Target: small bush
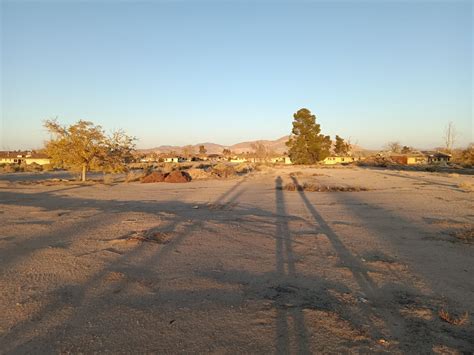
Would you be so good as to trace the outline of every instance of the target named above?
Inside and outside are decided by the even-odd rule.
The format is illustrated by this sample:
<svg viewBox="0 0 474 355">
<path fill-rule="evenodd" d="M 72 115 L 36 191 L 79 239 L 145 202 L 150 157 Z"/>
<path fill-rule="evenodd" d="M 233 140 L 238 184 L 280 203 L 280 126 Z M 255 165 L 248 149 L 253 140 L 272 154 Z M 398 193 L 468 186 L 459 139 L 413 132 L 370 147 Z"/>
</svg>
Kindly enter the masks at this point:
<svg viewBox="0 0 474 355">
<path fill-rule="evenodd" d="M 467 192 L 474 192 L 474 184 L 470 182 L 466 182 L 466 181 L 458 184 L 458 187 L 464 191 Z"/>
<path fill-rule="evenodd" d="M 6 164 L 3 168 L 3 172 L 6 173 L 12 173 L 21 171 L 21 169 L 19 165 L 17 164 Z"/>
<path fill-rule="evenodd" d="M 244 174 L 248 173 L 253 170 L 253 166 L 251 164 L 245 163 L 241 163 L 237 165 L 234 168 L 236 172 L 236 173 L 240 174 Z"/>
<path fill-rule="evenodd" d="M 212 175 L 213 175 L 220 178 L 227 178 L 235 176 L 237 174 L 236 171 L 233 166 L 222 163 L 219 163 L 214 166 L 213 166 L 211 171 Z"/>
<path fill-rule="evenodd" d="M 367 191 L 368 189 L 363 187 L 353 186 L 342 186 L 332 185 L 334 186 L 327 185 L 323 185 L 311 183 L 305 183 L 302 185 L 293 183 L 289 183 L 277 188 L 286 191 L 297 191 L 320 192 L 352 192 Z"/>
<path fill-rule="evenodd" d="M 438 313 L 440 319 L 450 324 L 460 326 L 468 323 L 469 319 L 469 317 L 468 312 L 466 312 L 460 316 L 458 317 L 452 316 L 454 315 L 449 314 L 449 312 L 443 309 L 441 309 Z"/>
<path fill-rule="evenodd" d="M 126 175 L 125 182 L 128 183 L 135 182 L 140 180 L 143 176 L 143 172 L 131 171 Z"/>
<path fill-rule="evenodd" d="M 29 164 L 25 164 L 24 167 L 24 171 L 31 172 L 36 172 L 43 171 L 43 167 L 39 164 L 32 162 L 34 163 Z"/>
<path fill-rule="evenodd" d="M 103 183 L 106 184 L 113 184 L 115 181 L 114 177 L 112 175 L 108 174 L 104 174 L 103 179 Z"/>
<path fill-rule="evenodd" d="M 192 180 L 197 180 L 210 178 L 211 177 L 211 173 L 206 171 L 202 169 L 194 168 L 187 170 L 186 172 L 191 176 Z"/>
</svg>

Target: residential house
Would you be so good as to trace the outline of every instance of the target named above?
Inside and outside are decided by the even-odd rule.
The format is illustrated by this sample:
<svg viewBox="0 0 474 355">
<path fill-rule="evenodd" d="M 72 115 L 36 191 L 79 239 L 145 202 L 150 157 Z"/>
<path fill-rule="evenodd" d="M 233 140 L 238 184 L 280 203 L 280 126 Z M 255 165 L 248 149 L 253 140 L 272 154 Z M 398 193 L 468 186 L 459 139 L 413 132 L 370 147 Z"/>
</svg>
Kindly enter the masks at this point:
<svg viewBox="0 0 474 355">
<path fill-rule="evenodd" d="M 355 161 L 354 157 L 348 156 L 329 156 L 323 160 L 323 164 L 327 165 L 342 164 L 346 164 L 351 163 Z"/>
<path fill-rule="evenodd" d="M 45 154 L 33 152 L 12 151 L 2 151 L 0 154 L 0 164 L 21 164 L 23 163 L 28 165 L 33 164 L 43 165 L 50 164 L 50 158 Z"/>
<path fill-rule="evenodd" d="M 391 155 L 390 158 L 393 161 L 399 164 L 406 165 L 416 165 L 425 164 L 428 162 L 428 158 L 424 155 L 420 153 L 409 153 L 407 154 L 403 154 Z"/>
<path fill-rule="evenodd" d="M 450 154 L 437 151 L 433 152 L 434 151 L 425 151 L 423 152 L 426 157 L 428 163 L 431 164 L 447 163 L 450 162 L 452 155 Z"/>
</svg>

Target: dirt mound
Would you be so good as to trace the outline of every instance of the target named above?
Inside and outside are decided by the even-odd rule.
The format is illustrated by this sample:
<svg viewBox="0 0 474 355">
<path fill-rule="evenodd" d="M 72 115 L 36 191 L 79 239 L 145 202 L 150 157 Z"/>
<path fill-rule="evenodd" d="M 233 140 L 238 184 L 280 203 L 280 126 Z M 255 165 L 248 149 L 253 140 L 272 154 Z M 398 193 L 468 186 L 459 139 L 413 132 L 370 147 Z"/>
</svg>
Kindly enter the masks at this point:
<svg viewBox="0 0 474 355">
<path fill-rule="evenodd" d="M 166 175 L 160 172 L 155 171 L 146 176 L 140 181 L 143 183 L 151 183 L 164 182 L 166 177 Z"/>
<path fill-rule="evenodd" d="M 175 170 L 166 175 L 164 181 L 168 183 L 186 183 L 190 181 L 191 181 L 191 177 L 187 172 L 183 171 L 179 171 Z"/>
</svg>

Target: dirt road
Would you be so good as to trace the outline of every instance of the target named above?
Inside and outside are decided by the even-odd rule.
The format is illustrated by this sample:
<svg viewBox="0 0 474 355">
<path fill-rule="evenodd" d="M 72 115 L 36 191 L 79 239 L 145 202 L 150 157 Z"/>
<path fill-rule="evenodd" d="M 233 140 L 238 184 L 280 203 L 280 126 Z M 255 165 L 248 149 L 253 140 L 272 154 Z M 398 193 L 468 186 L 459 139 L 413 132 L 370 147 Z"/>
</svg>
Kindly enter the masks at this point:
<svg viewBox="0 0 474 355">
<path fill-rule="evenodd" d="M 276 169 L 231 180 L 194 181 L 187 184 L 140 184 L 43 186 L 39 184 L 26 185 L 0 180 L 0 353 L 102 352 L 123 353 L 149 352 L 282 353 L 339 352 L 346 351 L 412 353 L 474 351 L 474 245 L 461 238 L 463 234 L 472 230 L 474 221 L 473 194 L 458 188 L 461 182 L 474 183 L 472 176 L 361 169 L 304 169 L 292 167 Z M 313 182 L 366 187 L 368 192 L 326 192 L 286 191 L 280 187 L 290 183 Z M 447 310 L 454 321 L 466 312 L 470 313 L 466 324 L 456 325 L 443 321 L 437 313 L 441 310 Z"/>
</svg>

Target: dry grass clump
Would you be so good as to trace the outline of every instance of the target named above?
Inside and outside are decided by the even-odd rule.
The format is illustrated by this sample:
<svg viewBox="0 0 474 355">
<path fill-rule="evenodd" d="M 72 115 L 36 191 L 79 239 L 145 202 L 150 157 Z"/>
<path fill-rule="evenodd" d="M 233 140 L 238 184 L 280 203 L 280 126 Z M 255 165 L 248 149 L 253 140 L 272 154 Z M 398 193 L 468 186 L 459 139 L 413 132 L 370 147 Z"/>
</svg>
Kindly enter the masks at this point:
<svg viewBox="0 0 474 355">
<path fill-rule="evenodd" d="M 467 229 L 459 230 L 452 233 L 452 236 L 466 243 L 474 243 L 474 228 L 469 228 Z"/>
<path fill-rule="evenodd" d="M 245 163 L 241 163 L 237 165 L 234 168 L 236 172 L 236 173 L 241 174 L 245 174 L 251 172 L 254 168 L 251 164 Z"/>
<path fill-rule="evenodd" d="M 197 168 L 192 168 L 186 171 L 190 176 L 191 176 L 192 180 L 199 180 L 206 179 L 211 177 L 211 173 L 205 170 Z"/>
<path fill-rule="evenodd" d="M 211 174 L 219 178 L 228 178 L 233 177 L 237 175 L 237 173 L 234 167 L 223 163 L 219 163 L 214 166 L 213 166 L 211 170 Z"/>
<path fill-rule="evenodd" d="M 458 186 L 461 189 L 466 192 L 474 192 L 474 185 L 473 183 L 464 181 L 464 182 L 459 183 Z"/>
<path fill-rule="evenodd" d="M 467 324 L 469 320 L 469 316 L 467 311 L 462 314 L 461 316 L 457 317 L 452 315 L 447 311 L 443 309 L 441 309 L 438 313 L 440 319 L 448 323 L 453 325 L 460 326 Z"/>
<path fill-rule="evenodd" d="M 116 181 L 115 180 L 113 176 L 109 174 L 105 174 L 103 177 L 103 183 L 106 184 L 112 184 Z"/>
<path fill-rule="evenodd" d="M 141 231 L 136 231 L 129 234 L 116 240 L 117 241 L 138 243 L 149 242 L 160 244 L 164 244 L 168 243 L 171 239 L 169 235 L 163 232 L 147 230 Z"/>
<path fill-rule="evenodd" d="M 143 172 L 131 171 L 129 171 L 125 178 L 125 182 L 128 183 L 133 182 L 140 181 L 140 179 L 144 176 Z"/>
<path fill-rule="evenodd" d="M 304 173 L 301 171 L 294 171 L 296 172 L 292 172 L 288 175 L 292 177 L 298 176 L 302 176 Z"/>
<path fill-rule="evenodd" d="M 352 192 L 367 191 L 368 189 L 363 187 L 353 186 L 322 185 L 318 184 L 310 183 L 305 183 L 302 185 L 293 183 L 289 183 L 277 188 L 286 191 L 297 191 L 320 192 Z"/>
</svg>

